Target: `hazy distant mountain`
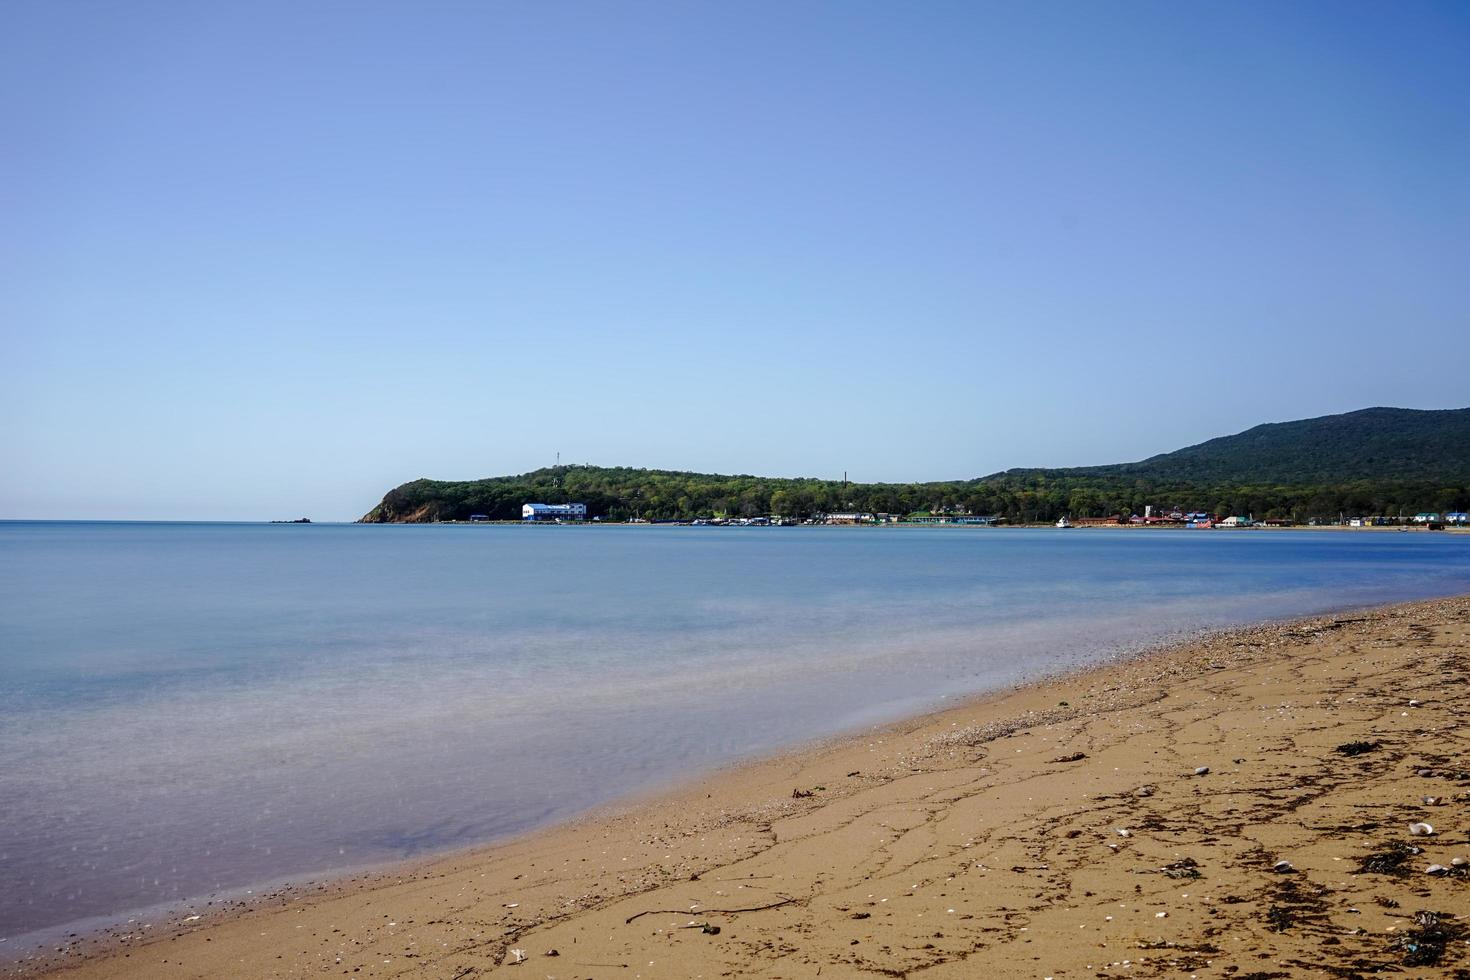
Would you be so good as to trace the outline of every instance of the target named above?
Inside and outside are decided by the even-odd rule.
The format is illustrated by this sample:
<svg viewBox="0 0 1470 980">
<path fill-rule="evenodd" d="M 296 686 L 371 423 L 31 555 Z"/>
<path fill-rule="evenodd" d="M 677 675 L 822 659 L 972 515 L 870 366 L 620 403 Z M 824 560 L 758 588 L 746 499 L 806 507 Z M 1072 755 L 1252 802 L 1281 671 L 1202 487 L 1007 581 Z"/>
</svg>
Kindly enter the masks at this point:
<svg viewBox="0 0 1470 980">
<path fill-rule="evenodd" d="M 1372 408 L 1339 415 L 1265 425 L 1137 462 L 1089 467 L 1009 470 L 974 480 L 896 484 L 859 484 L 833 480 L 725 475 L 582 465 L 548 467 L 525 474 L 470 481 L 415 480 L 391 490 L 362 520 L 368 522 L 423 522 L 485 516 L 493 520 L 516 520 L 526 502 L 583 502 L 592 517 L 669 519 L 716 515 L 749 516 L 772 514 L 795 517 L 844 511 L 902 514 L 928 510 L 998 515 L 1018 521 L 1050 520 L 1063 514 L 1086 516 L 1138 513 L 1147 505 L 1294 518 L 1464 510 L 1470 505 L 1470 408 L 1434 411 Z"/>
<path fill-rule="evenodd" d="M 1009 470 L 995 476 L 1017 477 L 1028 473 L 1130 477 L 1173 482 L 1255 484 L 1333 484 L 1364 480 L 1422 481 L 1462 483 L 1470 478 L 1470 409 L 1424 410 L 1379 407 L 1317 418 L 1259 425 L 1245 431 L 1132 463 L 1039 470 Z"/>
</svg>

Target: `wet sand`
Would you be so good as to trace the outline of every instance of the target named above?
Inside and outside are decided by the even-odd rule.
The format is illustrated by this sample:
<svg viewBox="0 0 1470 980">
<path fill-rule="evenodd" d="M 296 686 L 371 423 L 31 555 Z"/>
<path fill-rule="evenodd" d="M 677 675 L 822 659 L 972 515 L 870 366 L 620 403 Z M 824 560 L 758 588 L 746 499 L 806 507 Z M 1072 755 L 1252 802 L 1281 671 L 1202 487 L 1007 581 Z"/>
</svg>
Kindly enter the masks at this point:
<svg viewBox="0 0 1470 980">
<path fill-rule="evenodd" d="M 1369 975 L 1446 976 L 1470 968 L 1470 870 L 1451 863 L 1470 856 L 1470 758 L 1463 721 L 1470 710 L 1470 596 L 1239 630 L 988 697 L 940 713 L 709 776 L 672 793 L 492 847 L 343 882 L 303 885 L 243 904 L 203 905 L 70 945 L 12 969 L 71 978 L 299 977 L 548 978 L 1076 977 Z M 1433 824 L 1432 836 L 1410 835 L 1415 821 Z"/>
</svg>

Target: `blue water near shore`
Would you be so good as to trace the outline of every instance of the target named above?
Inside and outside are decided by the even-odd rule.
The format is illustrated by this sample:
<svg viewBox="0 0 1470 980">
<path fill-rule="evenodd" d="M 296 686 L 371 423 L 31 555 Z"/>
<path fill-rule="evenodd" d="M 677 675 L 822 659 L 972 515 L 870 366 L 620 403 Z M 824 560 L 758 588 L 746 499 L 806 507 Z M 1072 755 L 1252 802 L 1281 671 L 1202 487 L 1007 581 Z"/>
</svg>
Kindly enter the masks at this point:
<svg viewBox="0 0 1470 980">
<path fill-rule="evenodd" d="M 0 523 L 0 938 L 294 875 L 298 879 L 503 837 L 724 762 L 900 716 L 965 695 L 1207 628 L 1376 603 L 1470 591 L 1470 538 L 1434 534 L 1033 530 Z"/>
</svg>

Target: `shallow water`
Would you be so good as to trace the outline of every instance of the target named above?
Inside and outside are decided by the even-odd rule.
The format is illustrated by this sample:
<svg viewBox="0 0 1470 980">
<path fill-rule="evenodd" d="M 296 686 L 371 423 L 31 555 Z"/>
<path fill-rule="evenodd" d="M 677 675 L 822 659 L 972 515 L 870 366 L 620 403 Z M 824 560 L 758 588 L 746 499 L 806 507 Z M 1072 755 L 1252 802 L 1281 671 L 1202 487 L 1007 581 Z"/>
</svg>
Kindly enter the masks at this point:
<svg viewBox="0 0 1470 980">
<path fill-rule="evenodd" d="M 732 528 L 0 523 L 0 937 L 275 879 L 337 871 L 505 836 L 720 763 L 931 707 L 947 696 L 972 693 L 1204 628 L 1470 590 L 1470 538 L 1434 534 L 954 529 Z"/>
</svg>

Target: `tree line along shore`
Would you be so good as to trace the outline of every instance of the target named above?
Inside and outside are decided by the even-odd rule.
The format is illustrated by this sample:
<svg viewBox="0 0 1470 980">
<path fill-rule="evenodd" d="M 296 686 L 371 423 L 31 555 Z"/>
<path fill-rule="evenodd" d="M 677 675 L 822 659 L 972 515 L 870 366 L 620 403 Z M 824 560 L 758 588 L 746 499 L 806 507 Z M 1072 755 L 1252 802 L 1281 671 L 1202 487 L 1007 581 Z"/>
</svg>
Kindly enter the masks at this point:
<svg viewBox="0 0 1470 980">
<path fill-rule="evenodd" d="M 798 523 L 831 514 L 981 515 L 1014 524 L 1052 523 L 1060 518 L 1097 519 L 1176 510 L 1302 524 L 1358 519 L 1392 522 L 1423 514 L 1463 513 L 1470 509 L 1470 409 L 1426 410 L 1372 408 L 1336 415 L 1260 426 L 1136 462 L 1083 467 L 1011 469 L 975 479 L 921 482 L 854 482 L 843 479 L 789 478 L 586 465 L 556 465 L 517 475 L 465 481 L 418 479 L 392 489 L 361 519 L 365 522 L 427 522 L 471 519 L 518 520 L 525 503 L 585 503 L 588 516 L 613 521 L 777 518 Z"/>
<path fill-rule="evenodd" d="M 1151 507 L 1164 512 L 1202 512 L 1221 517 L 1236 515 L 1301 524 L 1359 518 L 1410 522 L 1419 513 L 1449 514 L 1470 510 L 1470 482 L 1364 480 L 1328 485 L 1282 485 L 1196 484 L 1101 476 L 1006 475 L 965 482 L 895 484 L 700 474 L 565 464 L 517 476 L 471 481 L 416 480 L 391 490 L 362 520 L 371 523 L 466 521 L 478 515 L 492 521 L 519 521 L 526 502 L 586 503 L 588 516 L 610 521 L 681 521 L 774 517 L 799 523 L 838 513 L 902 516 L 982 515 L 1012 524 L 1052 523 L 1062 517 L 1089 519 L 1141 514 Z"/>
</svg>

